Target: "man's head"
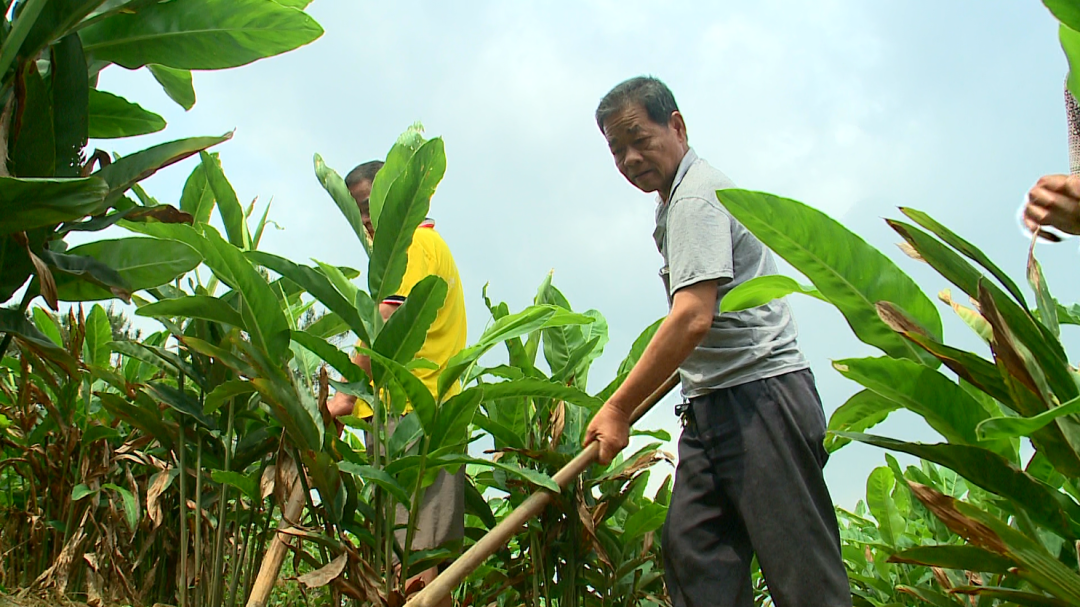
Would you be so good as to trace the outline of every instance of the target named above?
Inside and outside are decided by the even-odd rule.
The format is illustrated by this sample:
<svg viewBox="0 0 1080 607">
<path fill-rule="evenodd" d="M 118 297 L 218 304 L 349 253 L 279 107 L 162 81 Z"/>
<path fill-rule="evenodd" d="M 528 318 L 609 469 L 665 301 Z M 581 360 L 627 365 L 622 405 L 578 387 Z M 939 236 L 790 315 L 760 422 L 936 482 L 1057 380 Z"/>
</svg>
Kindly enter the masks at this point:
<svg viewBox="0 0 1080 607">
<path fill-rule="evenodd" d="M 613 88 L 601 101 L 596 111 L 596 123 L 607 140 L 618 169 L 630 183 L 645 192 L 658 192 L 665 201 L 680 163 L 689 148 L 685 123 L 669 87 L 654 77 L 637 77 L 625 81 Z"/>
<path fill-rule="evenodd" d="M 363 223 L 369 234 L 373 235 L 374 229 L 370 216 L 369 200 L 374 179 L 377 173 L 383 166 L 384 162 L 377 160 L 372 160 L 359 165 L 349 172 L 345 178 L 345 183 L 355 201 L 360 211 Z"/>
</svg>

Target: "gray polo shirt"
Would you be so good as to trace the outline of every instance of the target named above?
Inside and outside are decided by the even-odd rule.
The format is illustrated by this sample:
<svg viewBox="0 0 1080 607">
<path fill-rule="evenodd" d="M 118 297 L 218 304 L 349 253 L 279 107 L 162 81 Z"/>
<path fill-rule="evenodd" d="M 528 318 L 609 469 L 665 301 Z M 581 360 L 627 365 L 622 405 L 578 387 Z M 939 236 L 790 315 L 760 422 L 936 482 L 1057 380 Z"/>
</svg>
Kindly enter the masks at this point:
<svg viewBox="0 0 1080 607">
<path fill-rule="evenodd" d="M 683 392 L 687 398 L 698 397 L 713 391 L 806 368 L 808 364 L 798 348 L 796 340 L 797 331 L 787 302 L 781 299 L 741 312 L 719 314 L 719 305 L 724 295 L 736 286 L 755 277 L 778 273 L 771 252 L 720 204 L 715 191 L 736 187 L 729 178 L 702 159 L 691 149 L 681 160 L 667 204 L 658 198 L 654 239 L 666 265 L 660 271 L 670 302 L 677 290 L 707 280 L 718 280 L 717 307 L 709 332 L 680 367 Z"/>
</svg>

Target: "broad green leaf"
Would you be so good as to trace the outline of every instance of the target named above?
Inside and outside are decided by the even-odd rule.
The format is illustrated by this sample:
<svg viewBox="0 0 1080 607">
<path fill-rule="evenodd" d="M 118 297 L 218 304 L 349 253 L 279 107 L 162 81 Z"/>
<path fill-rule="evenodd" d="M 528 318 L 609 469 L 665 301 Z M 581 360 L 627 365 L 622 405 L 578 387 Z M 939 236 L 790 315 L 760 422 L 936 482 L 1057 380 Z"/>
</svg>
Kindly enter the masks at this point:
<svg viewBox="0 0 1080 607">
<path fill-rule="evenodd" d="M 922 351 L 898 336 L 877 316 L 876 303 L 883 301 L 890 302 L 905 310 L 937 338 L 941 338 L 941 322 L 937 310 L 915 283 L 884 255 L 824 213 L 798 202 L 761 193 L 738 190 L 723 190 L 716 193 L 727 210 L 770 248 L 810 279 L 820 293 L 840 310 L 859 339 L 882 350 L 891 356 L 919 360 L 926 356 Z"/>
<path fill-rule="evenodd" d="M 368 272 L 369 292 L 375 301 L 381 301 L 394 294 L 399 287 L 407 265 L 407 252 L 411 244 L 415 230 L 426 217 L 432 196 L 445 171 L 446 161 L 442 139 L 436 138 L 425 143 L 409 160 L 407 168 L 393 183 L 387 193 L 380 220 L 376 226 Z"/>
<path fill-rule="evenodd" d="M 217 202 L 217 208 L 225 227 L 229 243 L 241 249 L 249 248 L 250 240 L 243 210 L 235 192 L 223 173 L 219 160 L 206 152 L 200 152 L 201 166 L 205 173 L 206 179 Z"/>
<path fill-rule="evenodd" d="M 575 387 L 539 378 L 525 377 L 525 378 L 494 383 L 483 383 L 485 401 L 492 401 L 507 398 L 545 398 L 557 401 L 561 400 L 584 407 L 589 410 L 595 412 L 603 405 L 603 401 L 586 393 Z"/>
<path fill-rule="evenodd" d="M 983 448 L 943 443 L 935 444 L 911 443 L 878 436 L 854 433 L 843 433 L 848 438 L 883 448 L 906 453 L 946 467 L 958 473 L 965 479 L 987 491 L 999 495 L 1025 510 L 1032 519 L 1065 537 L 1080 532 L 1080 507 L 1071 498 L 1031 476 L 1001 456 Z"/>
<path fill-rule="evenodd" d="M 413 287 L 406 300 L 389 318 L 383 328 L 375 339 L 372 349 L 402 364 L 409 363 L 424 344 L 429 330 L 445 300 L 447 292 L 447 284 L 441 277 L 432 275 L 424 278 Z"/>
<path fill-rule="evenodd" d="M 430 447 L 432 451 L 442 448 L 453 448 L 466 442 L 469 434 L 469 427 L 485 394 L 486 385 L 471 387 L 441 403 L 436 410 L 435 430 L 429 433 L 430 439 Z"/>
<path fill-rule="evenodd" d="M 204 399 L 203 413 L 209 416 L 218 410 L 229 400 L 238 396 L 255 392 L 256 388 L 249 381 L 243 380 L 229 380 L 215 387 Z"/>
<path fill-rule="evenodd" d="M 97 177 L 70 179 L 24 179 L 9 177 L 0 177 L 0 234 L 24 231 L 74 220 L 103 211 L 105 197 L 109 189 L 108 183 Z"/>
<path fill-rule="evenodd" d="M 1069 65 L 1069 71 L 1067 79 L 1067 87 L 1070 93 L 1075 97 L 1080 98 L 1080 31 L 1063 24 L 1059 28 L 1059 37 L 1060 43 Z"/>
<path fill-rule="evenodd" d="M 260 496 L 258 479 L 253 476 L 249 477 L 237 472 L 220 470 L 211 470 L 211 476 L 212 480 L 220 484 L 226 484 L 234 487 L 240 490 L 244 495 L 253 500 L 258 500 Z"/>
<path fill-rule="evenodd" d="M 957 384 L 935 370 L 907 360 L 882 357 L 881 358 L 849 359 L 834 362 L 833 366 L 842 374 L 924 418 L 928 424 L 951 442 L 977 446 L 980 442 L 975 431 L 978 424 L 990 415 Z M 996 445 L 1005 450 L 1006 445 Z"/>
<path fill-rule="evenodd" d="M 148 64 L 147 68 L 162 87 L 166 94 L 174 101 L 186 110 L 190 110 L 196 102 L 196 97 L 192 82 L 192 76 L 189 70 L 171 68 L 162 65 Z"/>
<path fill-rule="evenodd" d="M 464 492 L 465 510 L 467 514 L 471 514 L 479 518 L 486 529 L 491 529 L 496 526 L 498 522 L 492 511 L 491 506 L 476 487 L 471 478 L 464 483 Z"/>
<path fill-rule="evenodd" d="M 539 471 L 502 462 L 494 462 L 490 460 L 475 458 L 462 454 L 446 454 L 437 458 L 437 463 L 441 465 L 462 464 L 469 464 L 477 466 L 496 468 L 548 490 L 559 494 L 560 489 L 551 477 Z"/>
<path fill-rule="evenodd" d="M 606 401 L 624 382 L 630 371 L 634 367 L 665 318 L 660 318 L 645 329 L 635 340 L 626 356 L 620 364 L 616 376 L 596 397 Z"/>
<path fill-rule="evenodd" d="M 34 325 L 57 346 L 63 347 L 63 342 L 59 327 L 56 321 L 48 311 L 43 308 L 34 306 L 31 311 L 33 319 Z"/>
<path fill-rule="evenodd" d="M 161 131 L 166 127 L 166 121 L 159 115 L 144 109 L 140 105 L 108 92 L 90 89 L 89 95 L 88 128 L 89 137 L 99 139 L 121 138 L 146 134 Z"/>
<path fill-rule="evenodd" d="M 245 254 L 254 262 L 275 272 L 299 285 L 327 308 L 342 319 L 363 343 L 370 343 L 365 325 L 356 307 L 344 298 L 325 275 L 310 267 L 297 264 L 282 257 L 259 251 L 250 251 Z"/>
<path fill-rule="evenodd" d="M 317 260 L 313 260 L 318 265 L 319 269 L 327 278 L 336 289 L 349 301 L 355 301 L 359 289 L 343 271 L 338 267 Z M 357 271 L 356 275 L 360 274 Z"/>
<path fill-rule="evenodd" d="M 208 223 L 210 219 L 215 202 L 214 194 L 208 182 L 205 170 L 201 164 L 196 166 L 187 179 L 183 188 L 180 203 L 180 209 L 192 215 L 196 226 Z M 213 153 L 209 156 L 216 160 L 217 154 Z"/>
<path fill-rule="evenodd" d="M 595 321 L 591 317 L 566 311 L 553 306 L 540 305 L 529 307 L 515 314 L 502 317 L 497 320 L 486 330 L 476 344 L 465 349 L 450 359 L 439 377 L 439 393 L 441 398 L 458 379 L 485 353 L 496 344 L 531 333 L 535 330 L 567 324 L 585 324 Z"/>
<path fill-rule="evenodd" d="M 1062 24 L 1066 25 L 1074 30 L 1080 31 L 1080 6 L 1069 0 L 1043 0 L 1043 3 L 1049 10 Z"/>
<path fill-rule="evenodd" d="M 360 465 L 346 461 L 338 462 L 338 467 L 342 471 L 359 477 L 366 481 L 374 484 L 387 491 L 401 504 L 406 505 L 410 503 L 409 492 L 403 487 L 387 472 L 370 466 Z"/>
<path fill-rule="evenodd" d="M 520 433 L 485 415 L 476 415 L 472 422 L 492 436 L 495 445 L 495 449 L 500 449 L 506 447 L 523 450 L 528 448 L 521 437 Z"/>
<path fill-rule="evenodd" d="M 0 75 L 6 75 L 27 38 L 33 29 L 44 8 L 49 2 L 45 0 L 27 0 L 17 19 L 15 19 L 0 48 Z"/>
<path fill-rule="evenodd" d="M 237 327 L 244 327 L 244 322 L 239 312 L 222 299 L 203 295 L 195 295 L 163 300 L 142 306 L 136 310 L 136 315 L 148 317 L 163 317 L 198 318 Z"/>
<path fill-rule="evenodd" d="M 133 531 L 137 528 L 140 517 L 140 511 L 133 494 L 128 490 L 112 483 L 106 483 L 102 485 L 102 489 L 111 489 L 121 496 L 122 505 L 129 528 Z"/>
<path fill-rule="evenodd" d="M 419 123 L 415 123 L 400 135 L 386 157 L 384 165 L 377 173 L 372 185 L 372 189 L 369 200 L 370 211 L 372 226 L 378 227 L 386 197 L 392 185 L 407 168 L 410 160 L 426 141 L 422 136 L 423 126 Z"/>
<path fill-rule="evenodd" d="M 850 442 L 851 440 L 835 434 L 839 432 L 862 432 L 884 421 L 892 411 L 900 408 L 900 404 L 869 390 L 862 390 L 851 397 L 833 412 L 828 423 L 828 433 L 824 442 L 826 449 L 831 453 Z"/>
<path fill-rule="evenodd" d="M 11 334 L 23 344 L 43 358 L 56 363 L 69 372 L 74 372 L 78 365 L 76 361 L 64 348 L 60 347 L 44 334 L 18 310 L 9 308 L 0 310 L 0 333 Z"/>
<path fill-rule="evenodd" d="M 171 430 L 163 420 L 161 413 L 156 404 L 148 400 L 134 404 L 113 393 L 103 392 L 94 393 L 101 401 L 104 408 L 112 415 L 122 420 L 158 441 L 168 449 L 172 449 L 175 424 Z"/>
<path fill-rule="evenodd" d="M 1026 307 L 1026 302 L 1022 292 L 1011 278 L 995 264 L 980 250 L 972 244 L 936 221 L 927 214 L 917 210 L 901 206 L 900 210 L 917 224 L 933 234 L 966 257 L 974 261 L 988 271 L 1003 285 L 1019 304 Z"/>
<path fill-rule="evenodd" d="M 178 412 L 189 417 L 198 422 L 208 429 L 217 430 L 217 425 L 213 419 L 203 413 L 203 408 L 197 399 L 185 390 L 158 381 L 146 384 L 148 394 L 157 400 L 171 407 Z"/>
<path fill-rule="evenodd" d="M 980 423 L 977 428 L 977 434 L 984 440 L 990 440 L 1030 436 L 1058 418 L 1063 416 L 1080 414 L 1080 397 L 1072 400 L 1032 417 L 997 417 L 988 419 Z"/>
<path fill-rule="evenodd" d="M 322 339 L 327 339 L 345 334 L 351 330 L 348 324 L 337 314 L 332 311 L 323 315 L 313 323 L 305 328 L 307 332 Z"/>
<path fill-rule="evenodd" d="M 779 275 L 769 275 L 754 278 L 739 285 L 724 295 L 720 303 L 720 313 L 736 312 L 760 306 L 793 293 L 799 293 L 813 297 L 823 301 L 828 301 L 817 289 L 802 285 L 790 277 Z"/>
<path fill-rule="evenodd" d="M 1040 322 L 1056 337 L 1060 337 L 1060 326 L 1057 314 L 1058 304 L 1051 294 L 1043 271 L 1040 264 L 1034 255 L 1034 249 L 1032 249 L 1028 259 L 1027 270 L 1027 276 L 1029 284 L 1036 295 L 1036 302 Z"/>
<path fill-rule="evenodd" d="M 893 471 L 887 467 L 878 467 L 872 471 L 867 480 L 866 488 L 867 504 L 871 513 L 877 521 L 882 540 L 889 546 L 896 546 L 899 539 L 905 530 L 906 522 L 899 512 L 891 495 L 895 481 Z"/>
<path fill-rule="evenodd" d="M 86 331 L 84 345 L 88 353 L 87 360 L 92 365 L 100 367 L 109 367 L 112 350 L 111 345 L 113 337 L 111 324 L 105 309 L 95 303 L 86 319 Z"/>
<path fill-rule="evenodd" d="M 1066 356 L 1060 343 L 1048 330 L 1037 323 L 1029 313 L 957 254 L 937 240 L 916 227 L 896 221 L 888 221 L 889 225 L 920 253 L 924 260 L 948 280 L 974 299 L 982 301 L 979 291 L 981 284 L 1008 326 L 1008 330 L 1028 349 L 1043 371 L 1054 392 L 1060 399 L 1067 400 L 1080 396 L 1080 392 L 1068 369 Z M 984 305 L 982 310 L 985 316 L 987 311 Z"/>
<path fill-rule="evenodd" d="M 646 504 L 627 518 L 623 526 L 623 532 L 622 541 L 627 544 L 649 532 L 658 530 L 664 523 L 668 509 L 664 506 L 654 502 Z"/>
<path fill-rule="evenodd" d="M 348 355 L 324 340 L 304 331 L 292 331 L 291 336 L 294 341 L 313 353 L 339 372 L 348 382 L 368 382 L 367 374 L 351 361 Z"/>
<path fill-rule="evenodd" d="M 77 502 L 90 495 L 97 493 L 97 490 L 92 490 L 86 485 L 80 483 L 73 487 L 71 498 L 72 502 Z"/>
<path fill-rule="evenodd" d="M 326 165 L 323 159 L 319 154 L 315 154 L 313 159 L 314 167 L 317 178 L 348 222 L 369 257 L 371 256 L 371 245 L 368 239 L 357 204 L 340 175 Z"/>
<path fill-rule="evenodd" d="M 958 586 L 951 589 L 950 593 L 954 595 L 967 595 L 974 601 L 974 597 L 980 597 L 979 605 L 983 600 L 990 601 L 997 600 L 999 605 L 1019 605 L 1027 607 L 1063 607 L 1068 604 L 1060 599 L 1040 592 L 1031 592 L 1004 587 L 977 585 L 979 586 Z"/>
<path fill-rule="evenodd" d="M 232 132 L 219 137 L 196 137 L 169 142 L 148 148 L 117 160 L 92 175 L 105 180 L 109 189 L 105 202 L 111 205 L 136 183 L 152 175 L 158 170 L 184 159 L 231 138 Z M 169 5 L 176 3 L 164 3 Z"/>
<path fill-rule="evenodd" d="M 389 382 L 393 382 L 404 392 L 412 409 L 416 411 L 422 425 L 429 436 L 437 432 L 436 417 L 437 413 L 435 400 L 425 384 L 418 379 L 412 372 L 399 363 L 367 348 L 359 348 L 360 353 L 368 355 L 371 359 L 373 367 L 378 366 L 384 370 L 381 374 L 382 386 Z M 403 404 L 394 403 L 395 410 L 402 408 Z"/>
<path fill-rule="evenodd" d="M 297 386 L 295 380 L 291 380 L 279 372 L 263 377 L 252 378 L 251 382 L 258 390 L 264 402 L 269 403 L 277 421 L 281 424 L 292 441 L 302 450 L 318 451 L 322 448 L 325 430 L 318 406 L 309 390 Z"/>
<path fill-rule="evenodd" d="M 69 279 L 87 282 L 102 290 L 109 293 L 109 297 L 116 297 L 128 301 L 132 294 L 131 286 L 115 269 L 97 260 L 93 257 L 52 252 L 46 249 L 41 251 L 39 257 L 50 266 L 55 282 L 66 282 L 61 277 L 65 275 Z M 37 289 L 40 282 L 40 277 L 36 277 L 30 289 Z"/>
<path fill-rule="evenodd" d="M 87 66 L 81 43 L 77 34 L 69 34 L 60 39 L 51 49 L 50 84 L 52 99 L 55 146 L 55 177 L 77 178 L 81 175 L 82 151 L 88 141 L 88 122 L 89 84 L 87 76 Z M 53 11 L 61 7 L 59 2 L 51 2 L 47 4 Z M 85 0 L 73 0 L 86 5 Z M 100 0 L 88 0 L 91 5 Z"/>
<path fill-rule="evenodd" d="M 219 69 L 235 67 L 288 51 L 309 43 L 321 36 L 323 30 L 311 17 L 302 12 L 265 0 L 187 0 L 183 2 L 153 3 L 134 12 L 114 14 L 80 31 L 86 54 L 94 60 L 109 61 L 132 70 L 150 63 L 180 69 Z"/>
<path fill-rule="evenodd" d="M 1006 404 L 1011 403 L 1011 397 L 998 369 L 995 364 L 969 352 L 947 346 L 927 336 L 911 332 L 903 332 L 904 337 L 921 346 L 944 363 L 946 367 L 993 398 Z"/>
<path fill-rule="evenodd" d="M 116 271 L 132 292 L 157 287 L 168 283 L 197 267 L 202 260 L 202 256 L 191 246 L 181 242 L 148 238 L 125 238 L 121 239 L 96 241 L 68 249 L 67 254 L 89 257 Z M 89 301 L 115 298 L 114 292 L 99 285 L 71 276 L 55 274 L 59 299 L 66 301 Z"/>
<path fill-rule="evenodd" d="M 975 546 L 965 545 L 939 545 L 937 546 L 919 546 L 898 552 L 889 558 L 889 562 L 941 567 L 941 568 L 1000 574 L 1007 574 L 1011 568 L 1016 566 L 1014 562 L 1009 559 Z"/>
</svg>

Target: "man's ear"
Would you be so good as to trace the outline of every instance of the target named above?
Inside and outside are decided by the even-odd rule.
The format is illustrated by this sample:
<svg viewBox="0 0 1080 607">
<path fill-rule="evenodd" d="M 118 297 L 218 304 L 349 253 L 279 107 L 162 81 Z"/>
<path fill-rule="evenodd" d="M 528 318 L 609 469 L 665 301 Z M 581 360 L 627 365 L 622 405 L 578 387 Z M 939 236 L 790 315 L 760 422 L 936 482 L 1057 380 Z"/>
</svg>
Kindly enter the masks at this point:
<svg viewBox="0 0 1080 607">
<path fill-rule="evenodd" d="M 688 141 L 688 138 L 686 126 L 684 119 L 680 112 L 676 110 L 670 115 L 669 120 L 668 127 L 675 130 L 678 134 L 680 138 L 684 143 Z"/>
</svg>

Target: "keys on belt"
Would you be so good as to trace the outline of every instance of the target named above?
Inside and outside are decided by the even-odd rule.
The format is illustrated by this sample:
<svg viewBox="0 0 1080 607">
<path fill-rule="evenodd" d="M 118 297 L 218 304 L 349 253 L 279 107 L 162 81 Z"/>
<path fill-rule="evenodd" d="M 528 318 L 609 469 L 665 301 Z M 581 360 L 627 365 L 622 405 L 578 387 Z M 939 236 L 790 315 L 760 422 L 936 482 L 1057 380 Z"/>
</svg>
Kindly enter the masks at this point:
<svg viewBox="0 0 1080 607">
<path fill-rule="evenodd" d="M 684 428 L 692 419 L 692 413 L 691 402 L 683 402 L 675 405 L 674 410 L 675 413 L 680 419 L 681 424 Z"/>
</svg>

